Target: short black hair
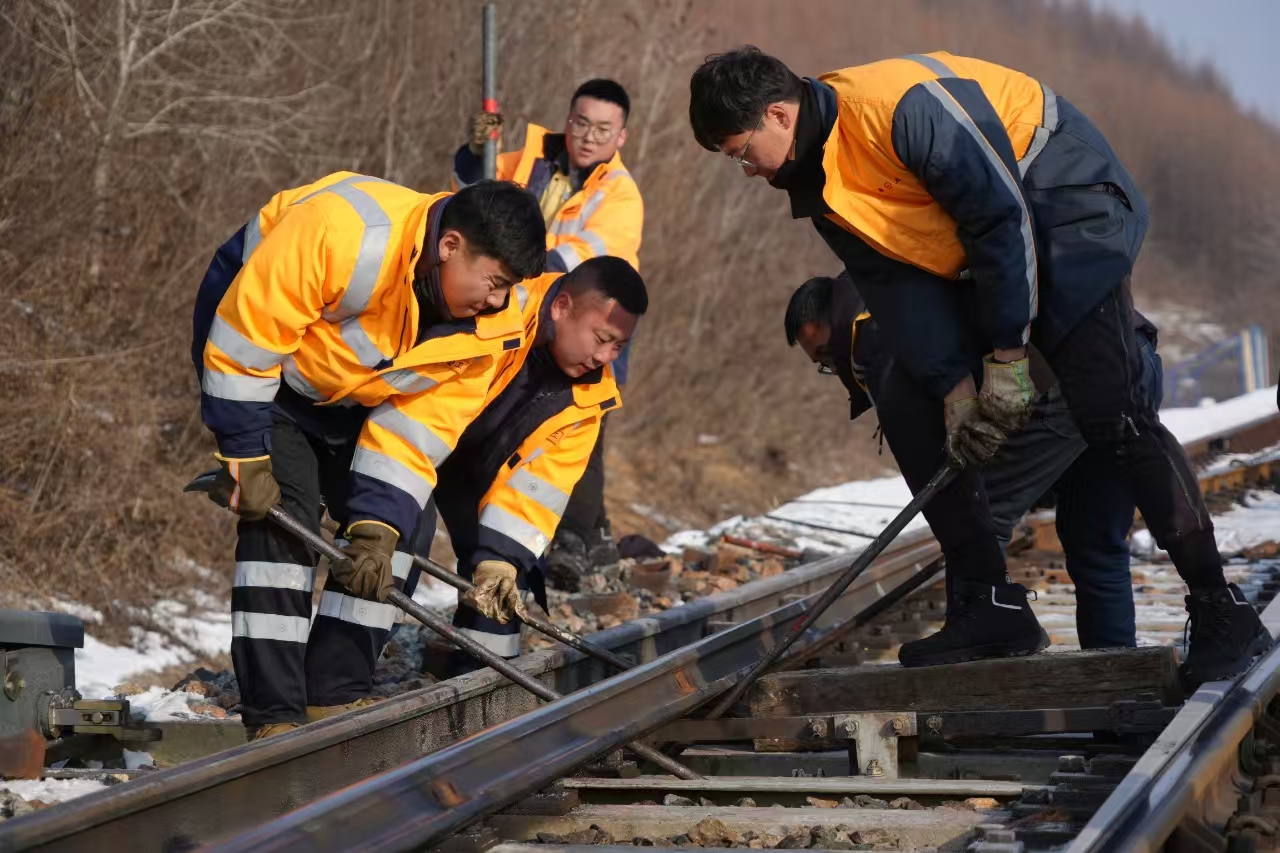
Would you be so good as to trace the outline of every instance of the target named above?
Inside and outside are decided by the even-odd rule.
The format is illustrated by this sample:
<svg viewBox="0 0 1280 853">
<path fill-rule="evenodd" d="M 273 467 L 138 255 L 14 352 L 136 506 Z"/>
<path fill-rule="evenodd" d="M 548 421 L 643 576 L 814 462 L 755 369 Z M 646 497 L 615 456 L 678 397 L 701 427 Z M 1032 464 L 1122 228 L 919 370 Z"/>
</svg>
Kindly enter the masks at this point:
<svg viewBox="0 0 1280 853">
<path fill-rule="evenodd" d="M 570 105 L 571 109 L 579 97 L 589 97 L 615 104 L 620 107 L 624 115 L 624 126 L 629 118 L 630 106 L 630 99 L 625 89 L 618 83 L 612 80 L 603 78 L 595 78 L 585 82 L 574 92 Z"/>
<path fill-rule="evenodd" d="M 546 257 L 546 227 L 537 200 L 523 188 L 511 182 L 482 180 L 459 191 L 449 200 L 442 215 L 440 227 L 457 231 L 465 238 L 471 251 L 499 261 L 521 281 L 543 274 Z"/>
<path fill-rule="evenodd" d="M 644 315 L 648 306 L 647 289 L 641 276 L 626 260 L 611 256 L 595 256 L 583 262 L 570 272 L 563 276 L 561 286 L 564 291 L 575 297 L 579 297 L 589 292 L 596 292 L 606 298 L 616 301 L 618 305 L 636 317 Z"/>
<path fill-rule="evenodd" d="M 781 102 L 799 103 L 803 90 L 804 82 L 780 60 L 761 51 L 756 47 L 748 45 L 729 52 L 709 56 L 694 73 L 690 82 L 690 121 L 696 139 L 705 149 L 717 151 L 726 138 L 758 127 L 769 104 Z"/>
<path fill-rule="evenodd" d="M 800 332 L 804 325 L 810 323 L 825 325 L 831 325 L 831 311 L 835 281 L 832 277 L 813 277 L 803 283 L 793 294 L 787 306 L 785 318 L 785 329 L 788 345 L 795 346 Z"/>
</svg>

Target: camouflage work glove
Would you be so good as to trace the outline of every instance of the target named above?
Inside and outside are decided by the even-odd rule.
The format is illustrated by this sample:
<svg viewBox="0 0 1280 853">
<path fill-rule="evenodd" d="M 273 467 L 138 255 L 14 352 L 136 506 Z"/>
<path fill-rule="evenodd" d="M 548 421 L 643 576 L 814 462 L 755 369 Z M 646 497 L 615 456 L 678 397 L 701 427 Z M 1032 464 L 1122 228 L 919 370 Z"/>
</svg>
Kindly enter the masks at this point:
<svg viewBox="0 0 1280 853">
<path fill-rule="evenodd" d="M 1004 432 L 981 417 L 978 398 L 964 397 L 946 405 L 944 409 L 944 420 L 947 434 L 946 453 L 957 466 L 975 465 L 981 467 L 990 462 L 1007 436 Z"/>
<path fill-rule="evenodd" d="M 392 559 L 399 535 L 395 529 L 383 523 L 374 521 L 361 521 L 353 524 L 348 528 L 346 536 L 349 544 L 343 550 L 349 560 L 329 565 L 331 574 L 355 595 L 367 600 L 385 602 L 388 594 L 394 587 L 393 564 Z"/>
<path fill-rule="evenodd" d="M 208 492 L 210 500 L 237 513 L 242 518 L 249 521 L 262 521 L 270 508 L 280 503 L 281 495 L 279 486 L 273 475 L 270 456 L 242 459 L 229 458 L 214 454 L 222 466 Z"/>
<path fill-rule="evenodd" d="M 1035 397 L 1035 388 L 1029 374 L 1029 360 L 1025 357 L 1009 362 L 999 362 L 989 355 L 983 361 L 983 383 L 977 398 L 979 412 L 982 419 L 993 425 L 1007 436 L 1024 428 L 1030 416 L 1033 401 Z"/>
<path fill-rule="evenodd" d="M 465 598 L 480 614 L 505 625 L 515 616 L 526 619 L 527 613 L 516 584 L 518 573 L 514 566 L 505 562 L 489 560 L 481 562 L 476 569 L 472 579 L 475 589 L 465 594 Z"/>
<path fill-rule="evenodd" d="M 503 125 L 503 117 L 500 113 L 482 112 L 471 115 L 468 146 L 471 152 L 477 156 L 483 155 L 485 143 L 496 129 L 499 133 L 497 141 L 501 151 L 501 137 L 500 132 Z"/>
</svg>

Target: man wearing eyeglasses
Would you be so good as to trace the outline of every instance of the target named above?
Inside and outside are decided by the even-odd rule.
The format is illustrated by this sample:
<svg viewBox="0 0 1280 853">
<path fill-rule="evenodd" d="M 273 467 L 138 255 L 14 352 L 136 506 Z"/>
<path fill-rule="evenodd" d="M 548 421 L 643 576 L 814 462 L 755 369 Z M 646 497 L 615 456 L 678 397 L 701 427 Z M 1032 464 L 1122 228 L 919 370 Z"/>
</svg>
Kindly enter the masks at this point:
<svg viewBox="0 0 1280 853">
<path fill-rule="evenodd" d="M 1132 492 L 1148 527 L 1189 587 L 1190 649 L 1181 668 L 1184 688 L 1236 675 L 1270 646 L 1271 638 L 1240 589 L 1226 580 L 1208 509 L 1184 451 L 1138 389 L 1140 356 L 1128 280 L 1148 225 L 1148 207 L 1135 182 L 1098 128 L 1069 101 L 1026 74 L 977 59 L 940 52 L 907 55 L 802 79 L 778 59 L 748 47 L 708 58 L 691 78 L 690 118 L 696 141 L 788 193 L 794 218 L 808 218 L 851 275 L 904 372 L 901 388 L 917 395 L 921 418 L 938 425 L 947 443 L 929 453 L 927 470 L 937 470 L 949 456 L 966 467 L 948 489 L 966 495 L 981 523 L 974 525 L 974 543 L 987 553 L 954 579 L 945 627 L 935 635 L 903 645 L 898 660 L 909 667 L 1036 652 L 1048 643 L 1021 587 L 1008 580 L 979 472 L 1007 437 L 1025 427 L 1036 394 L 1026 350 L 1033 343 L 1051 368 L 1082 436 Z M 907 474 L 908 484 L 917 492 L 926 482 Z M 981 359 L 975 381 L 971 352 Z"/>
<path fill-rule="evenodd" d="M 557 134 L 530 122 L 522 149 L 498 155 L 497 178 L 523 185 L 538 199 L 547 227 L 547 272 L 570 272 L 589 257 L 612 256 L 624 259 L 638 271 L 644 212 L 640 192 L 619 154 L 627 139 L 630 98 L 623 87 L 610 79 L 592 79 L 579 86 L 572 96 L 563 132 Z M 582 576 L 619 559 L 604 506 L 603 427 L 588 466 L 575 488 L 547 557 L 548 580 L 558 588 L 577 592 Z M 461 188 L 482 178 L 483 142 L 502 126 L 501 114 L 482 112 L 471 117 L 469 142 L 458 150 L 454 159 L 454 183 Z M 619 387 L 627 380 L 629 343 L 612 367 Z"/>
</svg>

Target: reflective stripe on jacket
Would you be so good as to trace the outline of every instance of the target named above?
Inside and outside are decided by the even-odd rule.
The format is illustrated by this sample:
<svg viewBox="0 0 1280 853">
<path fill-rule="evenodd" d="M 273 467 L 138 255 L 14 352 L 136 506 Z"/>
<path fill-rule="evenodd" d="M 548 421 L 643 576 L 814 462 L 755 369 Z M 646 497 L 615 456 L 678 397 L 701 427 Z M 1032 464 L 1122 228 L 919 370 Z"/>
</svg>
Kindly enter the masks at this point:
<svg viewBox="0 0 1280 853">
<path fill-rule="evenodd" d="M 1042 149 L 1057 121 L 1056 98 L 1046 87 L 1022 73 L 979 60 L 937 53 L 896 58 L 837 71 L 818 78 L 835 92 L 838 118 L 824 146 L 823 167 L 827 179 L 822 195 L 831 211 L 828 218 L 884 255 L 944 278 L 972 277 L 977 288 L 983 329 L 993 347 L 1015 347 L 1025 343 L 1038 305 L 1038 257 L 1031 214 L 1021 180 L 1022 172 Z"/>
<path fill-rule="evenodd" d="M 579 191 L 569 197 L 547 225 L 548 270 L 569 271 L 588 258 L 604 255 L 620 257 L 639 270 L 638 252 L 641 244 L 644 213 L 643 202 L 637 185 L 623 164 L 620 153 L 615 153 L 612 159 L 595 167 Z M 529 187 L 539 161 L 546 164 L 548 143 L 555 142 L 563 147 L 563 136 L 531 123 L 527 128 L 523 149 L 498 155 L 497 178 Z M 460 187 L 478 179 L 476 159 L 464 145 L 455 156 L 454 183 Z"/>
<path fill-rule="evenodd" d="M 459 331 L 417 344 L 419 309 L 412 287 L 414 262 L 422 252 L 428 209 L 448 193 L 427 195 L 375 178 L 339 172 L 310 185 L 278 193 L 240 233 L 243 263 L 219 302 L 202 349 L 202 414 L 205 423 L 215 434 L 221 455 L 242 458 L 268 454 L 272 407 L 281 382 L 319 406 L 360 406 L 369 409 L 353 460 L 348 524 L 365 518 L 383 521 L 407 536 L 436 484 L 436 470 L 483 404 L 500 354 L 518 349 L 522 343 L 521 286 L 501 312 L 458 323 Z"/>
<path fill-rule="evenodd" d="M 574 382 L 570 405 L 545 420 L 520 442 L 480 500 L 478 508 L 477 550 L 472 564 L 488 559 L 501 559 L 526 572 L 547 549 L 574 488 L 585 471 L 605 414 L 621 407 L 621 396 L 610 367 L 605 366 L 596 382 Z M 525 341 L 535 341 L 539 323 L 546 320 L 543 308 L 560 274 L 548 274 L 527 283 L 530 296 L 525 312 Z M 517 351 L 502 354 L 488 400 L 497 398 L 522 368 L 532 345 L 528 344 Z"/>
</svg>

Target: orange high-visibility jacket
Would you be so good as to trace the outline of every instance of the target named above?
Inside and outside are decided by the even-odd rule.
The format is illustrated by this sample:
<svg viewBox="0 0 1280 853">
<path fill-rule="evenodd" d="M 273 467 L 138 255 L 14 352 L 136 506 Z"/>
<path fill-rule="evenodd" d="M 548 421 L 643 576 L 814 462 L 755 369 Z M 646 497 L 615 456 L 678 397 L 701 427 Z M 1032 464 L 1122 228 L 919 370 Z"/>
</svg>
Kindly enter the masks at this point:
<svg viewBox="0 0 1280 853">
<path fill-rule="evenodd" d="M 496 558 L 527 571 L 549 546 L 575 486 L 586 469 L 605 414 L 621 408 L 621 397 L 611 366 L 606 366 L 597 374 L 583 377 L 572 384 L 572 395 L 561 410 L 547 418 L 523 438 L 487 488 L 477 507 L 454 507 L 442 512 L 446 518 L 475 518 L 479 528 L 464 538 L 478 542 L 476 555 L 458 555 L 475 563 Z M 536 340 L 540 323 L 550 321 L 544 309 L 557 291 L 558 273 L 549 273 L 526 283 L 530 296 L 524 308 L 526 346 L 499 356 L 495 380 L 489 391 L 488 402 L 496 400 L 522 370 Z M 449 475 L 474 476 L 477 470 L 461 457 L 452 460 Z M 450 490 L 447 478 L 442 487 L 442 504 Z"/>
<path fill-rule="evenodd" d="M 612 159 L 595 167 L 579 191 L 566 200 L 547 227 L 548 270 L 570 271 L 587 258 L 605 255 L 620 257 L 639 270 L 638 252 L 641 242 L 644 214 L 643 202 L 637 185 L 623 164 L 620 153 L 615 153 Z M 539 194 L 546 185 L 546 172 L 550 168 L 549 149 L 564 149 L 564 136 L 531 123 L 527 128 L 523 149 L 498 155 L 497 179 L 513 181 Z M 477 179 L 479 173 L 472 173 L 474 157 L 464 145 L 455 158 L 454 184 L 460 187 Z"/>
<path fill-rule="evenodd" d="M 364 424 L 353 462 L 348 524 L 365 518 L 380 521 L 409 536 L 436 483 L 436 470 L 485 401 L 500 356 L 521 346 L 523 288 L 517 286 L 502 311 L 458 323 L 459 331 L 415 345 L 420 312 L 412 288 L 414 262 L 422 252 L 429 207 L 449 194 L 423 194 L 379 179 L 338 172 L 309 185 L 277 194 L 245 227 L 244 263 L 219 303 L 203 349 L 202 413 L 224 457 L 251 458 L 269 454 L 270 411 L 281 382 L 319 406 L 362 406 L 372 410 Z"/>
</svg>

